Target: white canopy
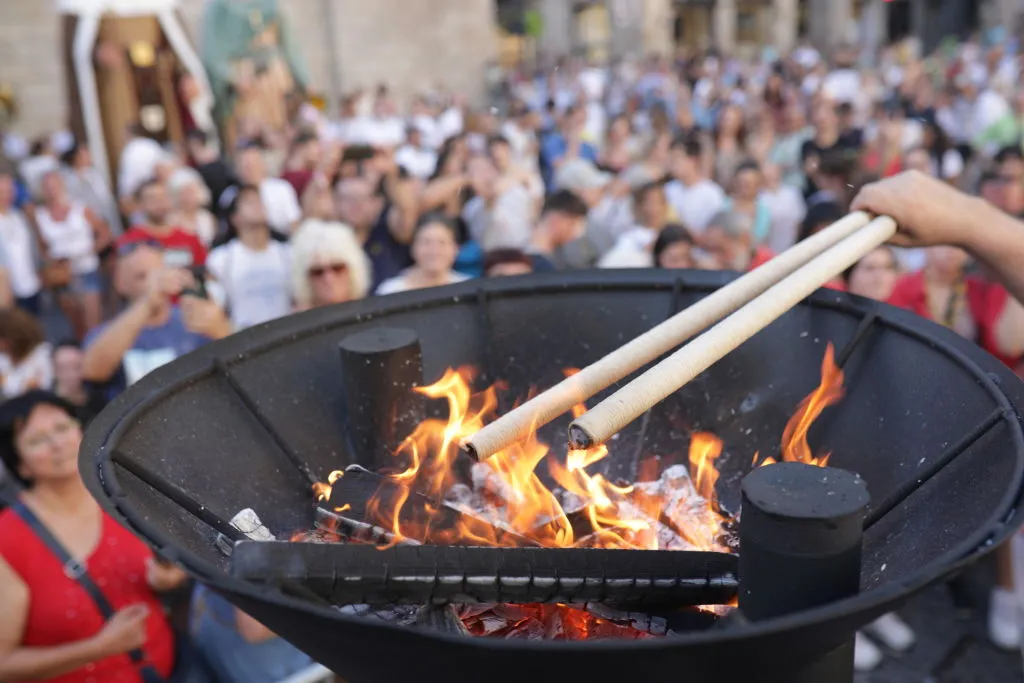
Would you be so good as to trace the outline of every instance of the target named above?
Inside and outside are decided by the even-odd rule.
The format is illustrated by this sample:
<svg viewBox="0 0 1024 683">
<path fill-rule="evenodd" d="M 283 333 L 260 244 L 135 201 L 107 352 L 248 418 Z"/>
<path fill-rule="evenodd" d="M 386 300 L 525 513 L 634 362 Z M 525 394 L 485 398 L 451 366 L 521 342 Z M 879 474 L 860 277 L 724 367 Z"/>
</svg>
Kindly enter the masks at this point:
<svg viewBox="0 0 1024 683">
<path fill-rule="evenodd" d="M 95 75 L 92 58 L 100 23 L 104 15 L 137 16 L 156 16 L 168 41 L 184 67 L 195 80 L 200 89 L 201 97 L 212 104 L 213 96 L 203 65 L 176 13 L 180 0 L 56 0 L 59 12 L 80 16 L 73 45 L 73 62 L 79 88 L 85 128 L 96 167 L 110 177 L 111 162 L 107 155 Z"/>
<path fill-rule="evenodd" d="M 164 11 L 176 9 L 180 4 L 179 0 L 56 0 L 59 13 L 85 16 L 90 15 L 99 15 L 107 12 L 122 16 L 159 14 Z"/>
</svg>

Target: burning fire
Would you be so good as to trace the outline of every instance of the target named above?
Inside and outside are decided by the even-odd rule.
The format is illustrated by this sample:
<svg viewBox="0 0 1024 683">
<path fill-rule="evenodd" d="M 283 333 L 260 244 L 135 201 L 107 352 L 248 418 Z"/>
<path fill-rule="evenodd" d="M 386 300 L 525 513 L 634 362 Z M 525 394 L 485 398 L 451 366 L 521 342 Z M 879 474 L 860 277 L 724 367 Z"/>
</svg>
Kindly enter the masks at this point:
<svg viewBox="0 0 1024 683">
<path fill-rule="evenodd" d="M 835 362 L 833 345 L 829 342 L 823 358 L 820 384 L 812 393 L 803 399 L 784 429 L 781 446 L 781 455 L 784 462 L 799 462 L 820 467 L 827 466 L 831 453 L 826 453 L 818 457 L 814 456 L 808 444 L 807 437 L 811 426 L 826 408 L 838 402 L 843 397 L 844 391 L 843 384 L 844 376 L 842 371 Z M 776 463 L 774 458 L 768 457 L 760 465 L 762 466 Z"/>
<path fill-rule="evenodd" d="M 708 432 L 692 434 L 687 467 L 677 465 L 660 472 L 656 459 L 642 462 L 637 483 L 626 485 L 611 481 L 600 473 L 592 474 L 587 470 L 607 457 L 608 449 L 604 445 L 584 450 L 569 450 L 564 461 L 549 454 L 549 447 L 532 435 L 472 467 L 473 488 L 466 487 L 459 443 L 495 417 L 498 403 L 495 386 L 475 395 L 470 391 L 471 370 L 448 370 L 438 382 L 415 390 L 426 397 L 448 401 L 448 420 L 429 419 L 422 422 L 398 449 L 396 462 L 408 463 L 406 469 L 384 475 L 398 495 L 375 495 L 367 507 L 365 520 L 391 533 L 395 543 L 430 539 L 455 544 L 510 546 L 527 543 L 554 548 L 585 547 L 632 549 L 672 549 L 729 551 L 724 526 L 732 517 L 720 509 L 716 489 L 719 472 L 714 463 L 723 453 L 723 440 Z M 783 461 L 825 466 L 830 455 L 814 456 L 807 442 L 809 428 L 825 408 L 839 401 L 843 393 L 843 374 L 835 362 L 831 343 L 823 356 L 821 384 L 801 402 L 784 430 L 780 452 Z M 432 528 L 443 515 L 435 514 L 443 503 L 465 512 L 451 528 Z M 332 487 L 344 473 L 335 470 L 325 483 L 313 485 L 318 500 L 330 500 Z M 426 514 L 410 514 L 406 506 L 415 491 L 430 500 Z M 559 486 L 554 490 L 545 485 L 536 471 L 544 460 L 552 480 Z M 469 505 L 451 496 L 459 487 L 479 504 Z M 587 410 L 582 404 L 573 408 L 576 416 Z M 759 466 L 775 463 L 775 459 L 767 456 Z"/>
</svg>

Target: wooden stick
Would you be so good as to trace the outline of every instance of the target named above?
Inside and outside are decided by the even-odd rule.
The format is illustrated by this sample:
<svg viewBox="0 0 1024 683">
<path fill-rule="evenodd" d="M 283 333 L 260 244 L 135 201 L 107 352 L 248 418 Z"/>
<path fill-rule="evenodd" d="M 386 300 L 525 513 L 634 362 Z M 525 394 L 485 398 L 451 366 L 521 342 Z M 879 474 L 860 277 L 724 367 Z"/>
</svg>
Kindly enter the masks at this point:
<svg viewBox="0 0 1024 683">
<path fill-rule="evenodd" d="M 649 409 L 673 393 L 784 314 L 817 289 L 844 271 L 895 234 L 897 224 L 890 217 L 880 217 L 818 256 L 683 347 L 604 400 L 570 425 L 570 443 L 577 448 L 584 448 L 603 443 Z"/>
<path fill-rule="evenodd" d="M 463 441 L 462 446 L 473 457 L 479 460 L 487 458 L 524 438 L 538 428 L 570 410 L 573 406 L 586 400 L 709 327 L 805 264 L 811 259 L 868 224 L 871 217 L 861 211 L 850 214 L 832 225 L 789 249 L 763 265 L 724 286 L 670 318 L 640 335 L 582 370 L 507 413 Z"/>
</svg>

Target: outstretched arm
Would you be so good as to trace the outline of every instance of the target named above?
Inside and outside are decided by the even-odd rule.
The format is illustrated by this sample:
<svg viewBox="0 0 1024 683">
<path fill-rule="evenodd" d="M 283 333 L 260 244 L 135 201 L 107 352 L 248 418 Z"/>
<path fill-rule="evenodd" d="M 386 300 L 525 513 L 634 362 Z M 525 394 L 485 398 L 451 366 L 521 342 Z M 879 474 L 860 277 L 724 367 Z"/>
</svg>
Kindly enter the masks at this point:
<svg viewBox="0 0 1024 683">
<path fill-rule="evenodd" d="M 936 179 L 918 172 L 907 172 L 863 187 L 850 208 L 890 216 L 899 224 L 899 231 L 893 242 L 901 246 L 927 246 L 945 244 L 961 247 L 970 253 L 1020 302 L 1024 302 L 1024 223 L 1006 214 L 982 199 L 965 194 Z"/>
</svg>

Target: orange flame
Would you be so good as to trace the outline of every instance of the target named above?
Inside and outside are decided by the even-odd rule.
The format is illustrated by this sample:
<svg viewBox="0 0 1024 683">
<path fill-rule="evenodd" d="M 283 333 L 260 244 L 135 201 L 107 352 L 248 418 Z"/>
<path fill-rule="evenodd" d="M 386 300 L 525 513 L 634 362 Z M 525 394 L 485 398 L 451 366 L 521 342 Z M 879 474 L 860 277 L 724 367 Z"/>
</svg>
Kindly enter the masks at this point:
<svg viewBox="0 0 1024 683">
<path fill-rule="evenodd" d="M 328 477 L 328 483 L 317 482 L 312 485 L 313 492 L 318 501 L 328 501 L 332 495 L 333 486 L 337 480 L 344 476 L 344 471 L 340 470 L 333 470 Z"/>
<path fill-rule="evenodd" d="M 713 434 L 704 432 L 699 432 L 692 434 L 689 458 L 693 480 L 698 493 L 712 505 L 717 506 L 717 496 L 715 488 L 719 475 L 718 471 L 714 466 L 714 461 L 722 454 L 723 442 Z"/>
<path fill-rule="evenodd" d="M 827 407 L 836 403 L 842 398 L 844 391 L 843 384 L 844 376 L 842 371 L 835 362 L 833 345 L 829 343 L 824 354 L 821 370 L 821 381 L 818 387 L 800 403 L 784 430 L 781 446 L 782 459 L 786 462 L 798 462 L 823 467 L 827 465 L 830 456 L 827 452 L 819 457 L 814 456 L 808 444 L 807 437 L 810 427 Z"/>
<path fill-rule="evenodd" d="M 466 468 L 460 467 L 460 443 L 495 417 L 498 403 L 495 387 L 473 395 L 471 369 L 448 370 L 438 382 L 415 390 L 423 396 L 448 402 L 448 419 L 424 419 L 397 449 L 396 459 L 405 469 L 385 475 L 386 485 L 366 505 L 366 520 L 390 533 L 394 543 L 415 542 L 505 546 L 528 543 L 546 547 L 582 547 L 729 551 L 722 528 L 728 518 L 719 507 L 716 485 L 720 474 L 715 464 L 724 451 L 722 440 L 709 432 L 692 434 L 687 466 L 670 464 L 661 471 L 657 457 L 643 461 L 634 485 L 621 485 L 589 470 L 609 456 L 605 445 L 582 450 L 569 450 L 563 460 L 554 456 L 533 430 L 527 438 L 472 466 L 472 488 L 463 483 Z M 799 404 L 782 437 L 782 460 L 825 466 L 829 456 L 813 457 L 806 439 L 810 426 L 826 407 L 841 399 L 843 375 L 836 365 L 830 344 L 823 360 L 821 385 Z M 336 471 L 313 489 L 320 500 L 330 500 L 333 485 L 343 473 Z M 561 490 L 558 495 L 539 478 L 536 468 L 547 459 L 548 473 Z M 472 503 L 457 498 L 444 502 L 456 486 L 472 495 Z M 587 411 L 582 403 L 572 409 L 575 418 Z M 332 501 L 340 513 L 348 508 L 343 501 Z M 774 464 L 775 459 L 768 457 L 760 465 Z M 450 514 L 453 508 L 465 514 Z"/>
</svg>

